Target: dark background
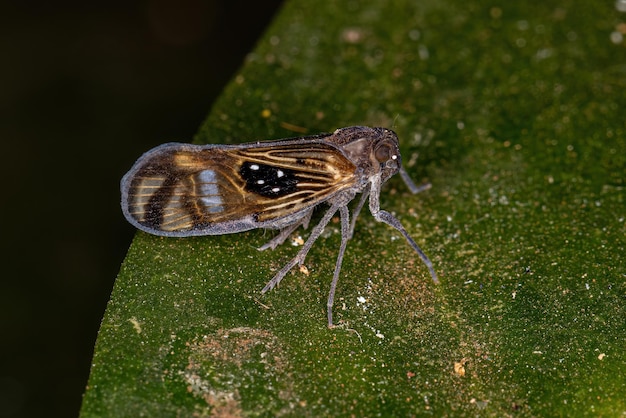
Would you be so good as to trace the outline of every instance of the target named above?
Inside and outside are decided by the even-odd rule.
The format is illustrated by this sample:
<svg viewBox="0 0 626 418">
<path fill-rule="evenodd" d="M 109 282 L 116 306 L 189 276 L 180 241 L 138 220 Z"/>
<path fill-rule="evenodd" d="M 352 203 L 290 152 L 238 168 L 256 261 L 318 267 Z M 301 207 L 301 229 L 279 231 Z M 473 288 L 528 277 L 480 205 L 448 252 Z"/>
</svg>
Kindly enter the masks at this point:
<svg viewBox="0 0 626 418">
<path fill-rule="evenodd" d="M 119 180 L 140 154 L 163 141 L 190 141 L 216 98 L 273 17 L 281 1 L 252 2 L 241 0 L 149 0 L 138 2 L 54 2 L 40 1 L 16 1 L 0 6 L 0 137 L 2 141 L 1 163 L 2 275 L 0 282 L 0 417 L 41 416 L 77 416 L 87 379 L 96 336 L 118 270 L 135 231 L 124 220 L 119 208 Z"/>
</svg>

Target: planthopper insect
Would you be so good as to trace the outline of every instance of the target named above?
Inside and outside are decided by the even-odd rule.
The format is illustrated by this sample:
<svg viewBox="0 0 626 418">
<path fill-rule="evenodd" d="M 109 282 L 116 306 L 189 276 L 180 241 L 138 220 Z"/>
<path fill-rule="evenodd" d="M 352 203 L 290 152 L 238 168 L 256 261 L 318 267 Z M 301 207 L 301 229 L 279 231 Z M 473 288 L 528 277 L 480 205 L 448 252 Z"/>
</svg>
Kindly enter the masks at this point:
<svg viewBox="0 0 626 418">
<path fill-rule="evenodd" d="M 412 193 L 416 193 L 425 188 L 416 186 L 402 167 L 397 135 L 389 129 L 356 126 L 338 129 L 334 133 L 237 145 L 198 145 L 170 143 L 154 148 L 141 156 L 121 181 L 121 206 L 126 219 L 137 228 L 151 234 L 170 237 L 182 237 L 236 233 L 257 228 L 280 229 L 279 233 L 258 250 L 274 249 L 300 226 L 307 228 L 314 209 L 323 202 L 330 206 L 295 257 L 272 278 L 263 289 L 264 293 L 274 288 L 295 265 L 303 265 L 307 253 L 335 214 L 339 212 L 341 224 L 341 241 L 327 303 L 328 325 L 333 326 L 332 309 L 335 291 L 347 243 L 352 236 L 358 214 L 369 198 L 369 209 L 376 220 L 388 224 L 400 232 L 428 268 L 433 280 L 438 282 L 432 263 L 397 219 L 390 213 L 380 208 L 379 198 L 382 184 L 398 172 Z M 361 196 L 350 217 L 348 206 L 358 192 Z"/>
</svg>

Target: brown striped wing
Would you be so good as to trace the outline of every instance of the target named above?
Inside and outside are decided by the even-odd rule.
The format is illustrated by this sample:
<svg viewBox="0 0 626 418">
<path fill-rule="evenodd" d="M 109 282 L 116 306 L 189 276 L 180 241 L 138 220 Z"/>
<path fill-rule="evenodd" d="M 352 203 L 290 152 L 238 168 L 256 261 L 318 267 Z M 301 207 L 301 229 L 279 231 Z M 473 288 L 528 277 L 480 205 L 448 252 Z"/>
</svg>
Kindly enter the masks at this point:
<svg viewBox="0 0 626 418">
<path fill-rule="evenodd" d="M 228 147 L 222 146 L 198 146 L 183 144 L 166 144 L 149 152 L 139 159 L 122 181 L 122 208 L 128 220 L 140 229 L 153 234 L 171 236 L 208 235 L 237 232 L 260 227 L 280 228 L 299 220 L 298 214 L 326 200 L 355 183 L 355 165 L 334 146 L 322 143 L 297 143 L 283 144 L 276 142 L 253 146 Z"/>
</svg>

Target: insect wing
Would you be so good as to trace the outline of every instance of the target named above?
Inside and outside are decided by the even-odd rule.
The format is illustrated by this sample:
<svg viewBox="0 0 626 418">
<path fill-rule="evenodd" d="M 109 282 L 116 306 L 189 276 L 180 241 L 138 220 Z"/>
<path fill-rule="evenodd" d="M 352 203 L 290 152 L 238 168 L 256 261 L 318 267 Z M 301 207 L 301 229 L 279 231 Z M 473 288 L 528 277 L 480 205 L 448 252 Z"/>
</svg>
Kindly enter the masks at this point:
<svg viewBox="0 0 626 418">
<path fill-rule="evenodd" d="M 260 227 L 281 228 L 299 221 L 308 209 L 326 200 L 355 182 L 355 166 L 337 147 L 323 142 L 301 140 L 277 141 L 236 146 L 199 146 L 184 144 L 165 144 L 150 151 L 140 158 L 122 180 L 122 208 L 127 219 L 138 228 L 153 234 L 171 236 L 209 235 L 239 232 Z"/>
</svg>

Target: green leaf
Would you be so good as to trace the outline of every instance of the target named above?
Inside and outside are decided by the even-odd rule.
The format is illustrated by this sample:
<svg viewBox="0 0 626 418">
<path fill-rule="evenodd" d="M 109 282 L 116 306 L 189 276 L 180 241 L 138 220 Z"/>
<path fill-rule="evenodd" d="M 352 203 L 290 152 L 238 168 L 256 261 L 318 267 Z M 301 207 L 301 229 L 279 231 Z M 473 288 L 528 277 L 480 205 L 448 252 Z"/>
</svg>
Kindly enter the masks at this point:
<svg viewBox="0 0 626 418">
<path fill-rule="evenodd" d="M 626 162 L 626 58 L 623 17 L 611 2 L 563 1 L 495 3 L 484 1 L 288 1 L 234 80 L 228 85 L 196 137 L 196 142 L 233 143 L 331 131 L 341 126 L 361 125 L 392 127 L 400 137 L 405 165 L 416 181 L 429 179 L 433 189 L 411 196 L 398 178 L 385 186 L 380 206 L 395 213 L 433 261 L 442 283 L 433 285 L 427 270 L 397 232 L 363 212 L 346 253 L 334 310 L 339 327 L 327 329 L 325 304 L 340 239 L 338 224 L 330 224 L 305 261 L 310 274 L 294 271 L 274 291 L 262 296 L 259 289 L 298 251 L 287 243 L 273 251 L 255 250 L 274 235 L 260 230 L 232 235 L 177 239 L 137 234 L 122 267 L 98 337 L 90 380 L 84 398 L 81 416 L 202 416 L 207 415 L 380 416 L 616 416 L 626 414 L 626 273 L 624 259 L 626 240 L 624 177 Z"/>
</svg>

